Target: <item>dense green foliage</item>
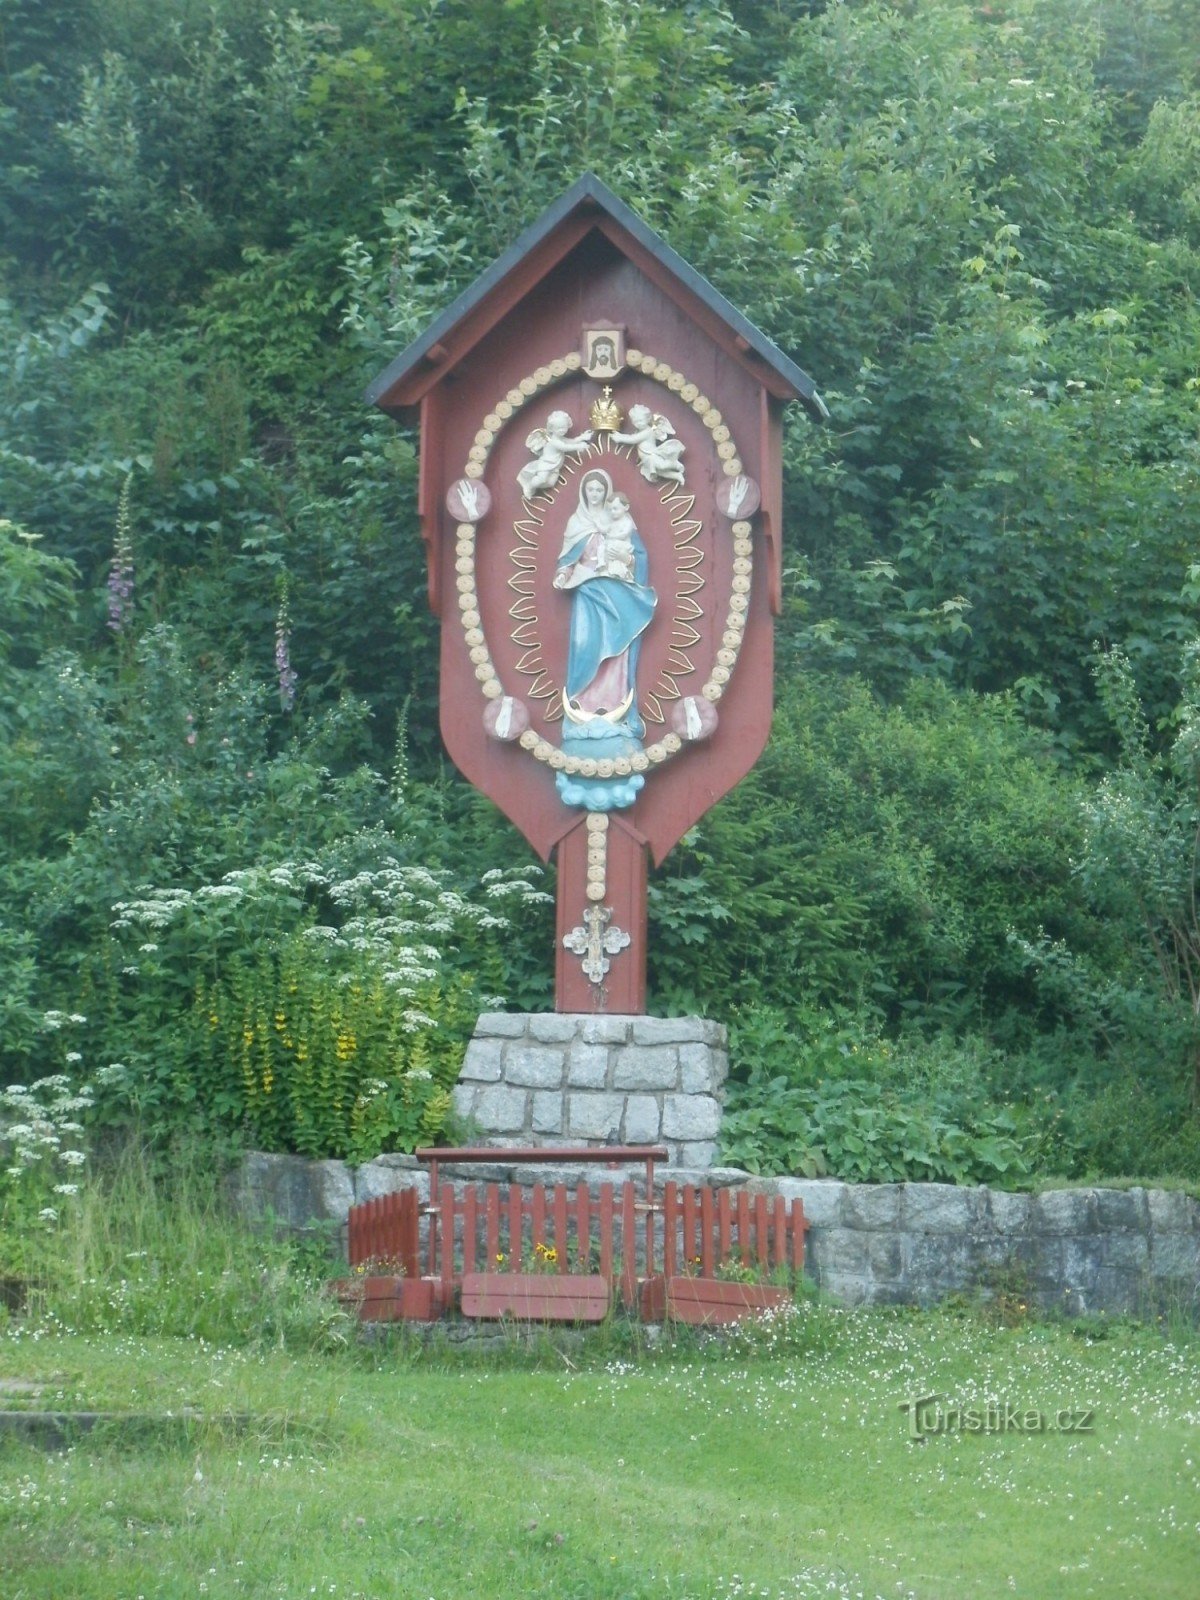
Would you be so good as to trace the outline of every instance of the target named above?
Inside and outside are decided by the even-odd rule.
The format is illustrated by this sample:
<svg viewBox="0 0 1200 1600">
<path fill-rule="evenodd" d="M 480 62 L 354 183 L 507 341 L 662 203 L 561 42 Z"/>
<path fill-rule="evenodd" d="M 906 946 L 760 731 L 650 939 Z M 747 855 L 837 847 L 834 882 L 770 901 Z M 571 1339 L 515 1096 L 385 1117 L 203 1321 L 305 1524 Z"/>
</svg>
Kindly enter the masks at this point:
<svg viewBox="0 0 1200 1600">
<path fill-rule="evenodd" d="M 547 1003 L 551 944 L 545 911 L 489 926 L 486 874 L 525 859 L 522 846 L 443 770 L 435 735 L 434 625 L 424 606 L 413 440 L 362 407 L 360 387 L 578 173 L 592 168 L 818 380 L 833 415 L 825 429 L 794 416 L 787 432 L 787 601 L 779 633 L 777 733 L 759 769 L 685 841 L 652 888 L 654 1003 L 733 1021 L 739 1083 L 729 1147 L 761 1161 L 882 1175 L 1151 1171 L 1197 1176 L 1194 663 L 1200 581 L 1199 89 L 1192 0 L 930 0 L 926 3 L 595 0 L 566 14 L 547 0 L 300 0 L 284 13 L 262 0 L 152 6 L 145 0 L 7 0 L 0 8 L 0 816 L 0 1074 L 27 1083 L 65 1065 L 44 1013 L 74 1015 L 75 1074 L 122 1063 L 97 1096 L 102 1114 L 350 1154 L 432 1132 L 471 1008 L 491 994 L 523 1008 Z M 395 905 L 335 906 L 331 886 L 421 868 L 475 909 L 438 926 L 343 939 L 346 921 L 396 918 Z M 219 922 L 220 890 L 274 868 L 294 885 Z M 156 951 L 114 907 L 187 904 Z M 429 944 L 420 984 L 390 981 L 397 949 Z M 862 1055 L 862 1071 L 820 1067 L 831 1035 Z M 320 927 L 332 937 L 319 963 L 304 960 Z"/>
</svg>

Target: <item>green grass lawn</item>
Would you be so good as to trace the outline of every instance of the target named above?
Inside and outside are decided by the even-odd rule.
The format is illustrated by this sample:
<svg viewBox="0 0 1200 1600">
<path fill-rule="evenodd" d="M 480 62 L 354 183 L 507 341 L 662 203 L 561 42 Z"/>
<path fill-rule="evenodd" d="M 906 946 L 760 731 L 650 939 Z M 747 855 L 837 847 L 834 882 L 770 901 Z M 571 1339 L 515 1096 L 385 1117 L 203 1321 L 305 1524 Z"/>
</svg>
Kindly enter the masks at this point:
<svg viewBox="0 0 1200 1600">
<path fill-rule="evenodd" d="M 528 1600 L 724 1600 L 728 1597 L 861 1596 L 934 1600 L 1021 1595 L 1037 1600 L 1094 1595 L 1193 1600 L 1200 1594 L 1200 1358 L 1196 1343 L 1122 1325 L 1094 1342 L 1055 1325 L 991 1328 L 967 1316 L 822 1312 L 819 1346 L 808 1353 L 658 1352 L 642 1360 L 600 1352 L 544 1357 L 537 1366 L 492 1365 L 403 1349 L 303 1357 L 220 1349 L 189 1341 L 17 1333 L 0 1336 L 0 1377 L 41 1381 L 35 1406 L 254 1414 L 246 1432 L 213 1424 L 168 1442 L 92 1437 L 57 1455 L 0 1443 L 0 1592 L 6 1600 L 221 1596 Z M 901 1402 L 934 1392 L 950 1403 L 1093 1412 L 1090 1432 L 945 1432 L 914 1441 Z"/>
</svg>

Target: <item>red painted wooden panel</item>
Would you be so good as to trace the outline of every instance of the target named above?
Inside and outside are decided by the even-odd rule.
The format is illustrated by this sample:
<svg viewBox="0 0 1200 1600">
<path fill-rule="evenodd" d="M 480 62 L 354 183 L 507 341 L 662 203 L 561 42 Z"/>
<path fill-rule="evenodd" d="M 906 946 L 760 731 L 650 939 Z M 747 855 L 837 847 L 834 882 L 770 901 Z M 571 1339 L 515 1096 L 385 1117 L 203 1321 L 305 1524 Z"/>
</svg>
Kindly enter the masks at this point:
<svg viewBox="0 0 1200 1600">
<path fill-rule="evenodd" d="M 569 1275 L 563 1276 L 531 1274 L 486 1273 L 464 1275 L 461 1302 L 464 1316 L 479 1318 L 515 1318 L 521 1320 L 548 1321 L 599 1322 L 608 1314 L 610 1299 L 609 1283 L 597 1275 Z"/>
<path fill-rule="evenodd" d="M 537 1181 L 532 1187 L 529 1205 L 529 1212 L 531 1227 L 530 1251 L 539 1244 L 544 1247 L 548 1244 L 546 1224 L 546 1198 L 544 1186 Z M 517 1258 L 514 1254 L 514 1270 Z"/>
<path fill-rule="evenodd" d="M 787 1247 L 787 1215 L 785 1203 L 781 1195 L 775 1195 L 773 1207 L 773 1250 L 772 1261 L 775 1268 L 786 1267 L 789 1259 Z"/>
<path fill-rule="evenodd" d="M 361 1321 L 434 1320 L 438 1313 L 438 1301 L 433 1280 L 423 1278 L 387 1277 L 369 1277 L 364 1280 L 364 1294 L 358 1313 Z"/>
<path fill-rule="evenodd" d="M 792 1299 L 787 1289 L 702 1278 L 678 1277 L 667 1281 L 667 1313 L 678 1321 L 690 1324 L 725 1324 L 787 1304 Z"/>
</svg>

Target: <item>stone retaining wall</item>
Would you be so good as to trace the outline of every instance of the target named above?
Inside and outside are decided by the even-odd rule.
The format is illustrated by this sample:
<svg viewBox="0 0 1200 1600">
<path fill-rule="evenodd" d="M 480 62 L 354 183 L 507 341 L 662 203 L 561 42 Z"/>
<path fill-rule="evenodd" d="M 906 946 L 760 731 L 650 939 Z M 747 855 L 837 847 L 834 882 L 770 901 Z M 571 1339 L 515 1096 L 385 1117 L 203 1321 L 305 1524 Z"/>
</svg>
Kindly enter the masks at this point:
<svg viewBox="0 0 1200 1600">
<path fill-rule="evenodd" d="M 661 1177 L 801 1198 L 809 1223 L 807 1269 L 821 1289 L 846 1305 L 932 1304 L 948 1295 L 994 1286 L 997 1273 L 1008 1275 L 1012 1287 L 1027 1288 L 1036 1305 L 1074 1315 L 1100 1312 L 1146 1314 L 1175 1306 L 1195 1317 L 1200 1311 L 1200 1203 L 1185 1194 L 1158 1190 L 1083 1188 L 1032 1195 L 934 1184 L 853 1185 L 832 1180 L 756 1179 L 735 1169 L 667 1170 Z M 428 1175 L 411 1156 L 387 1155 L 354 1169 L 335 1161 L 311 1162 L 295 1157 L 249 1154 L 233 1177 L 233 1192 L 244 1214 L 297 1229 L 315 1223 L 344 1224 L 350 1205 L 413 1185 L 427 1198 Z M 446 1178 L 522 1183 L 570 1181 L 638 1183 L 637 1172 L 504 1165 L 500 1149 L 494 1165 L 445 1169 Z"/>
<path fill-rule="evenodd" d="M 486 1013 L 479 1018 L 454 1094 L 455 1110 L 480 1128 L 482 1143 L 528 1147 L 546 1144 L 601 1146 L 607 1143 L 665 1144 L 674 1162 L 691 1167 L 709 1167 L 714 1159 L 728 1065 L 725 1028 L 702 1018 Z"/>
</svg>

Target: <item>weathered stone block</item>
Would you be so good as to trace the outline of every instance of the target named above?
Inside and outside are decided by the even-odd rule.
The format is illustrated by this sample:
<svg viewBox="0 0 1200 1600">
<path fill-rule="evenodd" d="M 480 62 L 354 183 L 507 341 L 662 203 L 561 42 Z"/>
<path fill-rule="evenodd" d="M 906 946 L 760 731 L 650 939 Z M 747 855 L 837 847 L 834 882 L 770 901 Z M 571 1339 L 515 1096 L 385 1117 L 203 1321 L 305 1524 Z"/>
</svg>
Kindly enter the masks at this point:
<svg viewBox="0 0 1200 1600">
<path fill-rule="evenodd" d="M 1087 1308 L 1088 1312 L 1101 1312 L 1111 1315 L 1120 1315 L 1138 1311 L 1142 1298 L 1142 1280 L 1138 1274 L 1104 1266 L 1098 1271 L 1090 1292 Z"/>
<path fill-rule="evenodd" d="M 1090 1293 L 1101 1265 L 1100 1239 L 1093 1234 L 1074 1237 L 1066 1237 L 1063 1241 L 1063 1286 L 1085 1295 Z"/>
<path fill-rule="evenodd" d="M 677 1159 L 680 1168 L 689 1170 L 694 1176 L 694 1181 L 714 1187 L 728 1186 L 728 1180 L 723 1184 L 715 1182 L 715 1173 L 711 1163 L 716 1159 L 716 1146 L 713 1141 L 681 1141 L 677 1148 Z"/>
<path fill-rule="evenodd" d="M 1130 1230 L 1114 1230 L 1105 1232 L 1097 1236 L 1101 1265 L 1107 1269 L 1117 1269 L 1134 1274 L 1143 1273 L 1150 1268 L 1150 1245 L 1148 1237 L 1143 1233 Z"/>
<path fill-rule="evenodd" d="M 1200 1228 L 1200 1204 L 1181 1192 L 1157 1190 L 1149 1190 L 1147 1194 L 1147 1203 L 1151 1222 L 1154 1228 L 1166 1232 L 1188 1232 Z"/>
<path fill-rule="evenodd" d="M 662 1129 L 664 1138 L 691 1141 L 715 1139 L 720 1129 L 722 1111 L 719 1102 L 709 1096 L 664 1095 Z"/>
<path fill-rule="evenodd" d="M 978 1275 L 976 1257 L 969 1239 L 964 1236 L 955 1237 L 947 1234 L 924 1231 L 902 1236 L 903 1276 L 919 1303 L 928 1303 L 929 1299 L 974 1286 Z"/>
<path fill-rule="evenodd" d="M 549 1014 L 531 1014 L 528 1019 L 528 1034 L 534 1040 L 545 1043 L 563 1043 L 573 1040 L 577 1035 L 579 1024 L 577 1016 L 547 1013 Z"/>
<path fill-rule="evenodd" d="M 566 1053 L 561 1049 L 535 1044 L 509 1045 L 504 1057 L 504 1076 L 507 1083 L 517 1086 L 544 1089 L 556 1089 L 562 1087 Z"/>
<path fill-rule="evenodd" d="M 484 1086 L 477 1091 L 471 1115 L 490 1133 L 517 1133 L 526 1126 L 527 1097 L 524 1090 L 500 1084 Z"/>
<path fill-rule="evenodd" d="M 608 1045 L 576 1041 L 568 1048 L 566 1081 L 571 1087 L 606 1088 L 610 1052 Z"/>
<path fill-rule="evenodd" d="M 778 1193 L 789 1203 L 798 1197 L 803 1204 L 806 1221 L 811 1229 L 837 1227 L 841 1224 L 844 1195 L 851 1186 L 834 1179 L 779 1178 L 772 1180 L 751 1180 L 752 1191 L 761 1188 L 770 1193 Z"/>
<path fill-rule="evenodd" d="M 359 1204 L 402 1189 L 417 1188 L 424 1200 L 428 1195 L 428 1171 L 418 1170 L 414 1157 L 387 1153 L 359 1166 L 353 1175 L 355 1204 Z"/>
<path fill-rule="evenodd" d="M 231 1186 L 238 1206 L 247 1215 L 256 1219 L 272 1218 L 287 1228 L 301 1228 L 313 1222 L 334 1220 L 343 1222 L 354 1199 L 354 1187 L 350 1169 L 341 1161 L 310 1161 L 301 1157 L 255 1152 L 249 1152 Z"/>
<path fill-rule="evenodd" d="M 626 1015 L 612 1015 L 608 1016 L 590 1016 L 583 1018 L 578 1027 L 578 1036 L 581 1042 L 588 1044 L 616 1045 L 625 1043 L 628 1039 L 633 1018 Z"/>
<path fill-rule="evenodd" d="M 525 1036 L 527 1025 L 529 1018 L 526 1014 L 515 1014 L 493 1012 L 480 1014 L 474 1030 L 475 1038 L 519 1038 Z"/>
<path fill-rule="evenodd" d="M 1069 1235 L 1087 1233 L 1095 1224 L 1095 1195 L 1092 1189 L 1050 1191 L 1034 1197 L 1033 1215 L 1034 1226 L 1046 1231 Z"/>
<path fill-rule="evenodd" d="M 987 1191 L 987 1219 L 992 1228 L 1001 1234 L 1015 1234 L 1029 1231 L 1032 1221 L 1032 1197 L 1027 1194 L 1012 1194 L 999 1191 Z"/>
<path fill-rule="evenodd" d="M 1145 1189 L 1134 1188 L 1127 1191 L 1100 1189 L 1095 1192 L 1097 1225 L 1102 1229 L 1133 1229 L 1145 1231 L 1149 1224 L 1149 1212 Z"/>
<path fill-rule="evenodd" d="M 1200 1277 L 1200 1237 L 1189 1233 L 1155 1231 L 1150 1240 L 1150 1271 L 1155 1278 L 1190 1279 L 1194 1284 Z"/>
<path fill-rule="evenodd" d="M 675 1089 L 680 1074 L 677 1047 L 667 1045 L 654 1048 L 627 1046 L 617 1053 L 613 1071 L 613 1086 L 618 1089 L 642 1091 Z"/>
<path fill-rule="evenodd" d="M 625 1097 L 613 1093 L 577 1091 L 568 1095 L 568 1130 L 571 1135 L 605 1140 L 611 1133 L 618 1136 Z"/>
<path fill-rule="evenodd" d="M 725 1052 L 717 1050 L 705 1043 L 692 1042 L 678 1045 L 678 1054 L 680 1069 L 680 1088 L 686 1093 L 704 1093 L 715 1094 L 725 1081 L 728 1071 L 728 1058 Z"/>
<path fill-rule="evenodd" d="M 844 1225 L 870 1230 L 896 1227 L 900 1221 L 901 1199 L 901 1185 L 846 1185 L 841 1217 Z"/>
<path fill-rule="evenodd" d="M 658 1101 L 651 1095 L 630 1094 L 626 1099 L 623 1138 L 626 1144 L 656 1143 L 660 1135 L 661 1116 Z"/>
<path fill-rule="evenodd" d="M 704 1042 L 703 1019 L 686 1017 L 680 1018 L 664 1018 L 638 1017 L 633 1019 L 632 1030 L 632 1043 L 641 1046 L 654 1046 L 695 1042 Z"/>
<path fill-rule="evenodd" d="M 905 1183 L 903 1187 L 903 1218 L 905 1228 L 914 1232 L 954 1235 L 966 1233 L 981 1221 L 984 1209 L 984 1191 L 943 1184 Z"/>
<path fill-rule="evenodd" d="M 498 1038 L 473 1038 L 468 1045 L 459 1077 L 461 1081 L 486 1082 L 499 1082 L 502 1075 L 502 1063 L 503 1041 Z"/>
<path fill-rule="evenodd" d="M 904 1277 L 905 1264 L 901 1235 L 893 1232 L 872 1232 L 865 1235 L 868 1261 L 872 1275 L 879 1284 L 901 1282 Z"/>
<path fill-rule="evenodd" d="M 456 1084 L 452 1092 L 452 1105 L 455 1116 L 463 1120 L 474 1120 L 475 1105 L 479 1092 L 479 1086 L 472 1084 L 465 1084 L 461 1082 Z"/>
<path fill-rule="evenodd" d="M 870 1277 L 870 1259 L 866 1235 L 861 1230 L 838 1227 L 830 1227 L 811 1231 L 808 1236 L 808 1253 L 814 1266 L 820 1268 L 823 1283 L 825 1272 L 847 1273 L 860 1277 Z"/>
<path fill-rule="evenodd" d="M 564 1096 L 561 1091 L 549 1090 L 535 1090 L 532 1096 L 531 1128 L 534 1133 L 542 1135 L 561 1135 L 563 1131 Z"/>
<path fill-rule="evenodd" d="M 849 1273 L 840 1269 L 829 1268 L 814 1273 L 821 1289 L 847 1307 L 876 1304 L 876 1285 L 869 1275 Z"/>
</svg>

